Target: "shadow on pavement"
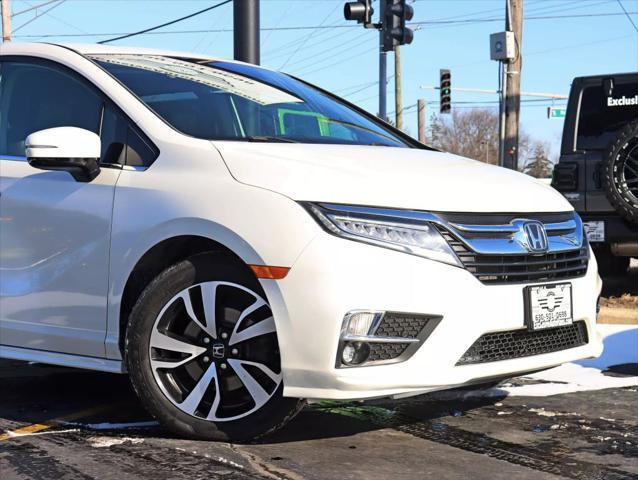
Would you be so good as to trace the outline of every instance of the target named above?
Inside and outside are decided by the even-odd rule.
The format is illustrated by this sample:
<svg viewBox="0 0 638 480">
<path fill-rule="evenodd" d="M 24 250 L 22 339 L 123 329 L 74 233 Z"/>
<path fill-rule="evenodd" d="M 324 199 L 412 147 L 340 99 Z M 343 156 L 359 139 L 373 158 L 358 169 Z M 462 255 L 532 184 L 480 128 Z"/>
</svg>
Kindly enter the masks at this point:
<svg viewBox="0 0 638 480">
<path fill-rule="evenodd" d="M 67 422 L 82 428 L 89 429 L 98 425 L 103 434 L 124 430 L 143 437 L 175 438 L 172 434 L 157 426 L 141 429 L 135 425 L 153 420 L 142 407 L 129 382 L 127 376 L 11 361 L 0 361 L 0 377 L 3 393 L 0 399 L 0 419 L 16 422 L 16 428 L 29 424 L 51 421 L 55 422 L 78 413 L 87 413 Z M 309 405 L 291 422 L 282 430 L 261 440 L 260 444 L 274 444 L 353 436 L 357 434 L 382 429 L 390 423 L 394 426 L 405 426 L 414 422 L 433 421 L 442 417 L 461 415 L 469 410 L 486 406 L 499 401 L 500 397 L 487 398 L 450 402 L 433 401 L 426 395 L 398 401 L 348 402 L 323 402 Z M 398 413 L 400 408 L 405 413 L 419 414 L 413 416 Z M 397 413 L 396 417 L 388 418 L 394 409 Z M 126 424 L 133 424 L 131 429 L 126 429 Z"/>
</svg>

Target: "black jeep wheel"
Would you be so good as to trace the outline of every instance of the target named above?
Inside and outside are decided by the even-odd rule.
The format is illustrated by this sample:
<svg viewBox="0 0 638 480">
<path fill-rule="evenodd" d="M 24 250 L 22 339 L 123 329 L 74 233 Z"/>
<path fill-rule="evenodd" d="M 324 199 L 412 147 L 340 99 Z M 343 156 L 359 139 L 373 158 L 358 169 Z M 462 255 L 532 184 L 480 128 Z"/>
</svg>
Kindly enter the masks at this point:
<svg viewBox="0 0 638 480">
<path fill-rule="evenodd" d="M 602 168 L 602 179 L 604 188 L 609 201 L 620 215 L 631 223 L 638 224 L 638 121 L 634 121 L 621 130 L 618 136 L 608 149 Z"/>
</svg>

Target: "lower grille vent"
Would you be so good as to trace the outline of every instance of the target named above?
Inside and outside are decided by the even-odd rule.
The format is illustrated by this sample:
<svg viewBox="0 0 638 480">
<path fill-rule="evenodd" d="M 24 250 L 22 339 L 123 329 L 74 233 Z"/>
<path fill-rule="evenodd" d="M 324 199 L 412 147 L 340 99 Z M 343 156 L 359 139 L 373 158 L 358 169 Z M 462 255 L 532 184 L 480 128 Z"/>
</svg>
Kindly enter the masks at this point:
<svg viewBox="0 0 638 480">
<path fill-rule="evenodd" d="M 588 343 L 587 327 L 583 321 L 578 321 L 571 325 L 538 331 L 518 330 L 485 334 L 478 339 L 465 353 L 457 363 L 457 365 L 478 364 L 526 357 L 565 350 L 582 346 Z"/>
</svg>

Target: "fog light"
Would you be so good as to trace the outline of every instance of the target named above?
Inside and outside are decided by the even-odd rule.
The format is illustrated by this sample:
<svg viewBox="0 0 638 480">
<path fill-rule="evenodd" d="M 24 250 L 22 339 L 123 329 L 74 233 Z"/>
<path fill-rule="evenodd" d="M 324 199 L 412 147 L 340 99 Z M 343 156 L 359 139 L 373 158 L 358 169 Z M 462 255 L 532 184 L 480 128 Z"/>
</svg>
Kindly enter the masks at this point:
<svg viewBox="0 0 638 480">
<path fill-rule="evenodd" d="M 359 342 L 349 342 L 344 345 L 342 353 L 342 360 L 343 364 L 348 365 L 358 365 L 365 362 L 368 358 L 370 353 L 370 348 L 367 343 Z"/>
<path fill-rule="evenodd" d="M 378 325 L 382 317 L 384 312 L 364 311 L 360 312 L 352 312 L 347 315 L 344 322 L 344 331 L 342 332 L 344 336 L 364 336 L 371 335 Z"/>
</svg>

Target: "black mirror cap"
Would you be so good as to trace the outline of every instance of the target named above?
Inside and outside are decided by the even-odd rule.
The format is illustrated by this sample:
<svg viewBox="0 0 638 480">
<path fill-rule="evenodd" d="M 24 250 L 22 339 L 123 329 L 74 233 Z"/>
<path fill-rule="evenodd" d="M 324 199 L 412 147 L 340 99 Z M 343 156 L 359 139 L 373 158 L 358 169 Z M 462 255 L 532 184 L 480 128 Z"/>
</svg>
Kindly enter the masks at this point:
<svg viewBox="0 0 638 480">
<path fill-rule="evenodd" d="M 28 162 L 31 166 L 42 170 L 61 171 L 68 171 L 76 181 L 86 183 L 91 181 L 99 175 L 100 171 L 100 161 L 96 158 L 70 158 L 48 157 L 39 158 L 29 157 Z"/>
</svg>

